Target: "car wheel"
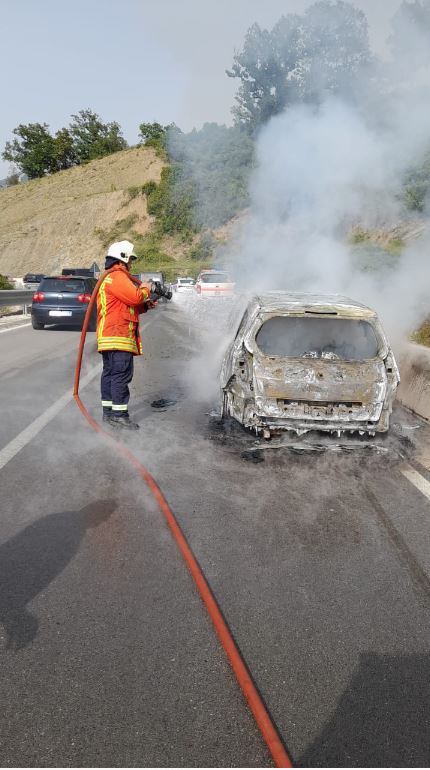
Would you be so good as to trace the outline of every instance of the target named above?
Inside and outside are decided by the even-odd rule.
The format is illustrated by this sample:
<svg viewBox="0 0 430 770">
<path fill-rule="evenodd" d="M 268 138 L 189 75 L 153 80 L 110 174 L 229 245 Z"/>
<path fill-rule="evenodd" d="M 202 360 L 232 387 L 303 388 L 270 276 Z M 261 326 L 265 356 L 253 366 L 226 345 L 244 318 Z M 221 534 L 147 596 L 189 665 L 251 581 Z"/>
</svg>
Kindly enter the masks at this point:
<svg viewBox="0 0 430 770">
<path fill-rule="evenodd" d="M 44 323 L 40 323 L 34 320 L 34 318 L 32 318 L 31 321 L 33 329 L 38 330 L 43 330 L 45 325 Z"/>
</svg>

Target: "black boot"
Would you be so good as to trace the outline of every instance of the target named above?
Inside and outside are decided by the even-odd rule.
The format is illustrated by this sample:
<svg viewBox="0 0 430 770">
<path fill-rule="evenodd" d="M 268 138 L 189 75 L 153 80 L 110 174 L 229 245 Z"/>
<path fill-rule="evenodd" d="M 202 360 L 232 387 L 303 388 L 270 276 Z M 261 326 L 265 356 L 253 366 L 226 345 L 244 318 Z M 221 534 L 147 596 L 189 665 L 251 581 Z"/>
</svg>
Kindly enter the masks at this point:
<svg viewBox="0 0 430 770">
<path fill-rule="evenodd" d="M 107 407 L 103 407 L 103 422 L 110 422 L 112 411 L 112 409 Z"/>
<path fill-rule="evenodd" d="M 123 428 L 129 430 L 137 430 L 140 426 L 136 423 L 131 420 L 130 419 L 128 412 L 120 412 L 112 411 L 109 421 L 110 425 L 117 427 Z"/>
</svg>

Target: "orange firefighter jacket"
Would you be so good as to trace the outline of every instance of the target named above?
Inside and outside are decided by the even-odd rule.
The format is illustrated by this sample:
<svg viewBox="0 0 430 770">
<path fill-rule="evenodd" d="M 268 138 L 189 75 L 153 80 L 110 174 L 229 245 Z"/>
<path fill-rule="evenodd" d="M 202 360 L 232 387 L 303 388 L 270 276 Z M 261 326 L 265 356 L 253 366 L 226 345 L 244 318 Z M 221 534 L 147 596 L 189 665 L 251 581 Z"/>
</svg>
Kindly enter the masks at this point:
<svg viewBox="0 0 430 770">
<path fill-rule="evenodd" d="M 139 330 L 139 312 L 143 312 L 143 303 L 149 299 L 149 290 L 144 287 L 138 287 L 131 281 L 126 267 L 122 265 L 115 265 L 100 286 L 97 301 L 97 328 L 96 333 L 99 352 L 110 350 L 119 350 L 131 352 L 135 355 L 143 354 Z"/>
</svg>

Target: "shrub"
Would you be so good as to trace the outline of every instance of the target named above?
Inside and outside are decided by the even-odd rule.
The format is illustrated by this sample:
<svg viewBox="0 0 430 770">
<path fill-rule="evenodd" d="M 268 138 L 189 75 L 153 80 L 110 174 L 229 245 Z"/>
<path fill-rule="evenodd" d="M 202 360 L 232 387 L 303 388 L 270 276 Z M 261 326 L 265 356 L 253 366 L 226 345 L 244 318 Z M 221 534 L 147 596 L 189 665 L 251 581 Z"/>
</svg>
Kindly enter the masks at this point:
<svg viewBox="0 0 430 770">
<path fill-rule="evenodd" d="M 103 247 L 107 247 L 113 242 L 127 238 L 130 234 L 131 229 L 139 217 L 136 213 L 133 213 L 122 219 L 117 220 L 110 229 L 96 228 L 94 230 L 94 234 L 101 240 Z"/>
<path fill-rule="evenodd" d="M 411 335 L 411 339 L 415 342 L 422 345 L 430 346 L 430 319 L 426 319 L 421 325 L 418 330 Z"/>
<path fill-rule="evenodd" d="M 0 290 L 9 290 L 13 289 L 13 286 L 6 276 L 0 274 Z"/>
<path fill-rule="evenodd" d="M 152 147 L 155 151 L 158 157 L 167 159 L 166 148 L 166 140 L 167 132 L 170 127 L 168 126 L 163 126 L 157 122 L 151 123 L 142 123 L 139 127 L 139 136 L 146 147 Z"/>
<path fill-rule="evenodd" d="M 150 215 L 157 217 L 157 229 L 159 233 L 168 234 L 191 232 L 196 230 L 193 214 L 195 203 L 195 189 L 190 181 L 182 179 L 181 169 L 175 164 L 162 170 L 160 182 L 156 187 L 147 197 L 147 208 Z"/>
<path fill-rule="evenodd" d="M 157 187 L 157 183 L 153 180 L 149 180 L 141 186 L 142 193 L 149 197 L 152 193 L 156 191 Z"/>
<path fill-rule="evenodd" d="M 19 175 L 17 172 L 13 172 L 15 173 L 11 173 L 6 179 L 6 183 L 5 181 L 6 187 L 8 187 L 15 186 L 19 184 Z"/>
<path fill-rule="evenodd" d="M 194 230 L 205 228 L 216 228 L 228 221 L 239 211 L 249 205 L 248 180 L 254 161 L 254 142 L 237 128 L 230 128 L 212 123 L 206 123 L 201 130 L 183 134 L 177 131 L 168 131 L 170 157 L 177 169 L 172 181 L 179 196 L 182 192 L 191 196 L 193 201 L 192 219 Z"/>
<path fill-rule="evenodd" d="M 397 255 L 401 254 L 405 246 L 405 242 L 402 238 L 399 237 L 395 238 L 391 238 L 387 244 L 386 249 L 390 254 Z"/>
<path fill-rule="evenodd" d="M 142 194 L 142 187 L 140 186 L 132 186 L 127 189 L 128 198 L 128 202 L 134 199 L 140 195 Z"/>
<path fill-rule="evenodd" d="M 367 242 L 370 240 L 369 232 L 361 228 L 357 227 L 352 233 L 350 239 L 351 244 L 355 245 Z"/>
<path fill-rule="evenodd" d="M 205 233 L 194 246 L 190 249 L 190 258 L 193 260 L 206 260 L 212 257 L 215 241 L 210 233 Z"/>
<path fill-rule="evenodd" d="M 156 154 L 160 159 L 167 160 L 167 155 L 164 143 L 158 139 L 152 139 L 145 142 L 145 147 L 152 147 L 155 151 Z"/>
</svg>

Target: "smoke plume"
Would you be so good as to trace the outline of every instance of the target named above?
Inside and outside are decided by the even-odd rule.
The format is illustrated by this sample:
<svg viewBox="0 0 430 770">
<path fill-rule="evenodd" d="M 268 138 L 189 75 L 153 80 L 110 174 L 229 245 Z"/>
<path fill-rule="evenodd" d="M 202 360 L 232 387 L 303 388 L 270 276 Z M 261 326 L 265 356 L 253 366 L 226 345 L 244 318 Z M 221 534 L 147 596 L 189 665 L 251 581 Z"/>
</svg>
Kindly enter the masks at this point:
<svg viewBox="0 0 430 770">
<path fill-rule="evenodd" d="M 249 291 L 280 288 L 284 290 L 341 293 L 372 305 L 381 313 L 388 332 L 397 339 L 413 328 L 428 310 L 425 302 L 430 276 L 430 261 L 427 256 L 428 236 L 408 242 L 401 255 L 389 254 L 368 242 L 367 248 L 351 246 L 351 234 L 355 226 L 364 231 L 394 232 L 401 222 L 406 232 L 417 228 L 416 215 L 413 228 L 411 215 L 405 208 L 402 184 L 406 172 L 423 158 L 430 145 L 430 56 L 423 43 L 423 30 L 411 24 L 404 25 L 399 53 L 383 66 L 375 64 L 373 71 L 359 89 L 360 98 L 354 100 L 322 94 L 318 104 L 289 106 L 284 113 L 272 118 L 259 133 L 256 150 L 256 167 L 250 182 L 251 203 L 248 215 L 242 221 L 229 250 L 229 259 L 241 287 Z M 398 15 L 394 30 L 398 38 L 400 28 Z M 407 52 L 416 52 L 413 59 L 408 57 Z"/>
</svg>

